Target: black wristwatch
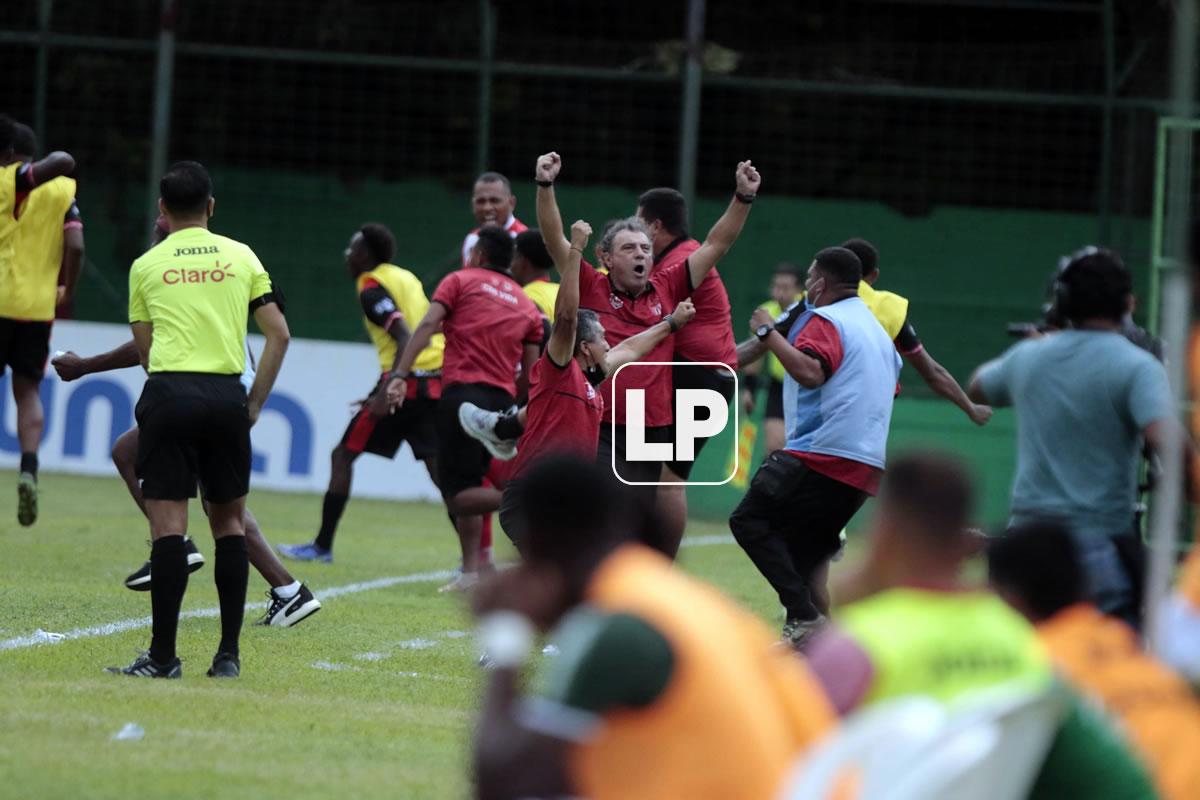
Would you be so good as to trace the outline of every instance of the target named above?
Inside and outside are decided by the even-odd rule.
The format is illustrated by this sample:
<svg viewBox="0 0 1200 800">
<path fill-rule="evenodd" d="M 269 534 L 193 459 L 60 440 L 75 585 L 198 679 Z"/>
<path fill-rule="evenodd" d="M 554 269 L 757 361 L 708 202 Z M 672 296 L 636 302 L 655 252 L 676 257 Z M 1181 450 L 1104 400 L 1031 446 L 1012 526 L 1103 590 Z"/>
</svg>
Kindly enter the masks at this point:
<svg viewBox="0 0 1200 800">
<path fill-rule="evenodd" d="M 771 324 L 767 324 L 760 325 L 755 331 L 755 334 L 759 341 L 765 342 L 774 328 Z"/>
</svg>

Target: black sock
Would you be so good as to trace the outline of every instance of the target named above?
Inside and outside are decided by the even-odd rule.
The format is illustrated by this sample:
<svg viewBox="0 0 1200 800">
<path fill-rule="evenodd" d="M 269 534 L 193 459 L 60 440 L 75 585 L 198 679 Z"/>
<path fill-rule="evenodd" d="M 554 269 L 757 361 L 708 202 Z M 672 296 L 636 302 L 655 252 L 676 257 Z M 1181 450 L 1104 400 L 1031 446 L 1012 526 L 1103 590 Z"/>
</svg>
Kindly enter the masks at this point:
<svg viewBox="0 0 1200 800">
<path fill-rule="evenodd" d="M 505 440 L 514 440 L 519 439 L 524 429 L 520 422 L 517 414 L 511 414 L 500 417 L 493 429 L 496 436 Z"/>
<path fill-rule="evenodd" d="M 38 471 L 38 456 L 35 451 L 30 453 L 22 453 L 20 460 L 20 472 L 30 474 L 36 478 Z"/>
<path fill-rule="evenodd" d="M 327 492 L 324 496 L 322 512 L 322 521 L 320 529 L 315 540 L 315 544 L 325 550 L 331 550 L 336 529 L 348 500 L 348 496 L 331 492 Z"/>
<path fill-rule="evenodd" d="M 176 655 L 176 640 L 180 608 L 188 584 L 188 567 L 183 535 L 168 535 L 153 542 L 151 556 L 151 597 L 153 618 L 150 656 L 161 665 L 174 659 Z"/>
<path fill-rule="evenodd" d="M 221 639 L 218 651 L 238 656 L 240 632 L 243 622 L 248 580 L 249 564 L 245 537 L 235 535 L 218 538 L 215 545 L 214 581 L 218 592 L 221 615 Z"/>
</svg>

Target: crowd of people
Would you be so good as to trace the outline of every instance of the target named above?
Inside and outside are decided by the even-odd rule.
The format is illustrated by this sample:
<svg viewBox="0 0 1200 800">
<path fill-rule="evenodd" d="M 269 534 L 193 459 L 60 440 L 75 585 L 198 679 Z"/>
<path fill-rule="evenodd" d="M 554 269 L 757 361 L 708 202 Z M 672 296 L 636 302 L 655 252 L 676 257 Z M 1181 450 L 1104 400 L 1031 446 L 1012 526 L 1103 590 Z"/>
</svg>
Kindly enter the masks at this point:
<svg viewBox="0 0 1200 800">
<path fill-rule="evenodd" d="M 459 545 L 460 573 L 442 590 L 469 593 L 487 673 L 474 762 L 479 797 L 778 797 L 797 762 L 860 711 L 915 694 L 950 705 L 974 693 L 1014 684 L 1061 687 L 1065 700 L 1029 791 L 1031 798 L 1200 798 L 1200 708 L 1187 682 L 1200 676 L 1200 551 L 1193 552 L 1166 613 L 1162 654 L 1142 648 L 1144 551 L 1136 512 L 1141 462 L 1182 432 L 1162 364 L 1122 332 L 1133 302 L 1130 272 L 1113 251 L 1088 247 L 1065 259 L 1055 279 L 1055 306 L 1066 329 L 1030 338 L 978 369 L 965 390 L 931 355 L 916 333 L 907 299 L 879 288 L 880 252 L 861 237 L 822 248 L 804 270 L 782 263 L 771 276 L 771 302 L 753 312 L 749 336 L 739 343 L 719 267 L 741 234 L 763 182 L 752 161 L 737 164 L 730 203 L 702 241 L 690 237 L 686 200 L 672 188 L 651 188 L 596 235 L 587 220 L 564 225 L 555 190 L 565 162 L 553 151 L 535 160 L 537 228 L 521 224 L 509 179 L 492 171 L 478 176 L 471 199 L 477 225 L 462 242 L 462 262 L 427 296 L 418 276 L 397 264 L 396 240 L 384 224 L 365 223 L 351 234 L 344 258 L 380 368 L 333 454 L 315 540 L 278 548 L 283 557 L 315 565 L 329 561 L 359 455 L 394 457 L 406 441 L 440 491 Z M 116 673 L 134 677 L 180 678 L 176 633 L 188 576 L 206 562 L 187 532 L 187 507 L 198 488 L 215 542 L 214 575 L 220 602 L 220 638 L 208 675 L 237 678 L 249 564 L 272 586 L 263 624 L 290 627 L 318 612 L 321 601 L 281 563 L 249 509 L 250 431 L 282 367 L 289 340 L 283 293 L 247 245 L 209 231 L 215 190 L 203 165 L 184 160 L 162 175 L 155 242 L 129 271 L 131 342 L 106 354 L 58 354 L 52 364 L 62 379 L 141 365 L 148 374 L 132 429 L 113 448 L 113 461 L 150 526 L 151 556 L 125 583 L 150 594 L 153 624 L 149 650 Z M 38 394 L 55 311 L 73 292 L 84 247 L 69 154 L 37 158 L 32 131 L 0 116 L 0 369 L 11 367 L 22 449 L 17 516 L 23 526 L 37 521 L 37 448 L 43 420 Z M 645 461 L 627 446 L 634 434 L 650 445 L 676 441 L 676 391 L 706 388 L 751 411 L 766 388 L 767 455 L 728 522 L 735 540 L 778 597 L 784 615 L 779 633 L 673 564 L 687 525 L 686 485 L 695 459 Z M 1017 465 L 1009 523 L 990 541 L 977 533 L 971 472 L 954 457 L 926 452 L 888 458 L 888 434 L 903 364 L 980 426 L 1008 405 L 1018 418 Z M 870 496 L 878 497 L 859 557 L 831 572 L 849 523 Z M 538 691 L 525 691 L 522 678 L 544 636 L 556 647 Z M 518 565 L 497 571 L 492 554 L 493 514 L 519 553 Z M 250 316 L 267 341 L 257 358 L 245 344 Z M 987 581 L 971 578 L 970 560 L 987 561 Z M 737 370 L 746 391 L 734 398 Z"/>
</svg>

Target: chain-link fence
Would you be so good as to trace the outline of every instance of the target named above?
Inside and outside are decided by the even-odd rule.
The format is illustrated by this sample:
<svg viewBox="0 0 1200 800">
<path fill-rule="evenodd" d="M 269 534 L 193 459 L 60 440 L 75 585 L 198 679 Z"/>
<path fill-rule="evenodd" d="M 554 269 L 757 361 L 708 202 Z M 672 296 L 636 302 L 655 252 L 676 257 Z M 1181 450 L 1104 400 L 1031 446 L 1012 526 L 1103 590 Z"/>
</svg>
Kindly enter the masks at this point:
<svg viewBox="0 0 1200 800">
<path fill-rule="evenodd" d="M 403 257 L 430 281 L 451 265 L 469 219 L 465 201 L 473 174 L 486 166 L 525 180 L 537 153 L 552 148 L 567 155 L 571 187 L 622 187 L 623 194 L 576 196 L 578 207 L 608 217 L 631 210 L 633 191 L 653 185 L 694 183 L 699 198 L 727 193 L 733 163 L 750 155 L 765 168 L 771 194 L 819 203 L 826 234 L 773 225 L 753 254 L 764 261 L 798 258 L 869 205 L 897 216 L 884 248 L 885 265 L 904 261 L 893 277 L 920 302 L 925 328 L 956 335 L 950 363 L 959 372 L 997 347 L 994 332 L 1004 318 L 1032 314 L 1053 255 L 1089 240 L 1120 246 L 1134 265 L 1144 263 L 1151 201 L 1155 120 L 1164 107 L 1169 4 L 1129 0 L 818 0 L 802 3 L 706 2 L 703 40 L 688 45 L 686 16 L 696 1 L 567 3 L 556 0 L 174 0 L 126 0 L 119 5 L 67 0 L 15 0 L 0 26 L 5 111 L 35 124 L 45 144 L 77 154 L 89 246 L 88 291 L 79 303 L 81 316 L 119 319 L 127 265 L 143 246 L 154 193 L 155 113 L 163 157 L 201 159 L 218 177 L 218 224 L 286 263 L 302 336 L 360 336 L 353 316 L 328 314 L 328 293 L 345 291 L 338 254 L 351 226 L 373 216 L 398 229 Z M 1035 212 L 1048 232 L 1060 220 L 1061 237 L 989 262 L 963 237 L 925 225 L 941 209 Z M 984 283 L 944 281 L 947 269 L 1012 269 L 1015 288 L 999 297 Z M 689 56 L 701 65 L 698 125 L 689 131 L 685 103 Z M 765 263 L 750 280 L 730 288 L 740 317 L 763 291 Z M 691 135 L 697 144 L 694 163 L 680 157 Z M 697 227 L 713 216 L 697 202 Z M 518 210 L 532 217 L 527 189 Z"/>
</svg>

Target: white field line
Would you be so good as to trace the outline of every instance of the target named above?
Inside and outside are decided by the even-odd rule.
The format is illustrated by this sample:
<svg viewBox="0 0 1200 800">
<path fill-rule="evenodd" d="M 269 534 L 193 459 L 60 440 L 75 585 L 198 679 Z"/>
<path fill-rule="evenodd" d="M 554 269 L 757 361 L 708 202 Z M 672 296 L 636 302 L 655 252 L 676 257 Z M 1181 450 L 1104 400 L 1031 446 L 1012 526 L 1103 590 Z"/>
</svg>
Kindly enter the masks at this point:
<svg viewBox="0 0 1200 800">
<path fill-rule="evenodd" d="M 43 644 L 87 638 L 109 636 L 135 629 L 148 628 L 152 625 L 152 616 L 141 616 L 73 630 L 51 636 L 42 632 L 29 635 L 0 640 L 0 652 L 20 649 Z M 435 571 L 388 577 L 327 588 L 313 593 L 321 601 L 336 597 L 387 588 L 398 585 L 448 580 L 454 573 L 450 570 Z M 733 540 L 731 536 L 711 535 L 691 538 L 683 542 L 683 547 L 699 547 L 732 544 Z M 211 618 L 219 616 L 219 606 L 181 612 L 180 619 Z M 262 603 L 247 603 L 246 610 L 252 614 L 261 610 Z"/>
</svg>

